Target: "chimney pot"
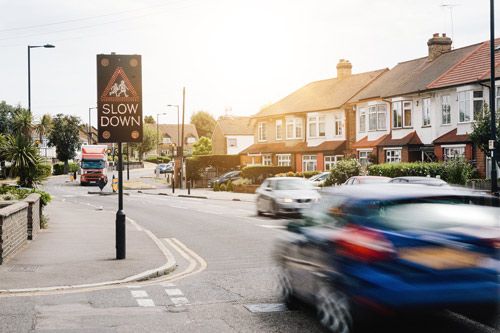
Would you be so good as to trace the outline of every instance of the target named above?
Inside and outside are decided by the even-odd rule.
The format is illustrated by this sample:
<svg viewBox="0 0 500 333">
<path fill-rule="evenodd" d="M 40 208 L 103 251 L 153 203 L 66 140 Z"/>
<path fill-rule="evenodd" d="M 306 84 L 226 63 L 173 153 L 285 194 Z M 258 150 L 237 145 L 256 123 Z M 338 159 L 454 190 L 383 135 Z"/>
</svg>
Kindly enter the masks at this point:
<svg viewBox="0 0 500 333">
<path fill-rule="evenodd" d="M 349 61 L 349 60 L 344 59 L 340 59 L 339 62 L 336 67 L 337 69 L 337 79 L 341 80 L 347 77 L 351 76 L 352 72 L 352 65 Z"/>
<path fill-rule="evenodd" d="M 428 61 L 432 61 L 439 57 L 442 54 L 451 51 L 452 40 L 443 33 L 441 37 L 438 33 L 434 33 L 432 38 L 429 39 L 427 43 L 428 47 Z"/>
<path fill-rule="evenodd" d="M 434 33 L 433 36 L 433 38 L 439 37 L 439 33 Z"/>
</svg>

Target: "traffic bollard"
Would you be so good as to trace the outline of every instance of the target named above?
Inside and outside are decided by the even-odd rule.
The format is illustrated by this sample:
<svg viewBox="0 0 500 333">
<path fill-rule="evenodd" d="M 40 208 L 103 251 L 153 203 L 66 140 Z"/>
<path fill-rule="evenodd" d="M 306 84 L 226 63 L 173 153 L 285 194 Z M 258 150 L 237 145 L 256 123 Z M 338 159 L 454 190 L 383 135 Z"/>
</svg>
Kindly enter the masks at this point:
<svg viewBox="0 0 500 333">
<path fill-rule="evenodd" d="M 187 184 L 188 195 L 190 195 L 191 185 L 191 180 L 189 180 L 188 179 Z"/>
<path fill-rule="evenodd" d="M 175 180 L 176 179 L 172 178 L 172 193 L 175 193 Z"/>
</svg>

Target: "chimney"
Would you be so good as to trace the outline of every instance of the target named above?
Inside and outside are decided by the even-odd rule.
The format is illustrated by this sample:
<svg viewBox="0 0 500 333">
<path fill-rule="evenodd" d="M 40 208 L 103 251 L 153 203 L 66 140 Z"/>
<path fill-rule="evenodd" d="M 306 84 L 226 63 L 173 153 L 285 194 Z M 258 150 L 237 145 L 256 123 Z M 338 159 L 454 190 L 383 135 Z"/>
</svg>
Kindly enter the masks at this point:
<svg viewBox="0 0 500 333">
<path fill-rule="evenodd" d="M 444 32 L 441 37 L 438 33 L 434 33 L 432 38 L 429 39 L 427 43 L 428 47 L 428 57 L 429 61 L 432 61 L 439 57 L 442 54 L 451 51 L 452 40 L 449 36 L 448 38 Z"/>
<path fill-rule="evenodd" d="M 350 76 L 351 76 L 352 71 L 352 67 L 351 63 L 347 60 L 343 59 L 340 59 L 339 62 L 336 67 L 337 69 L 337 79 L 341 80 Z"/>
</svg>

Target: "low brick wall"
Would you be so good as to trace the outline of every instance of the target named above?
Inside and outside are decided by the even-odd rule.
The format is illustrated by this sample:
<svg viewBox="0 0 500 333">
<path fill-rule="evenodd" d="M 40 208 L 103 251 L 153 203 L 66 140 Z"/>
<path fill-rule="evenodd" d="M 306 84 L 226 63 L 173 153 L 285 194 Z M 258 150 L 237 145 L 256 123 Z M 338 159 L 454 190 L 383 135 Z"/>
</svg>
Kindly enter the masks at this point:
<svg viewBox="0 0 500 333">
<path fill-rule="evenodd" d="M 0 265 L 8 258 L 13 256 L 27 241 L 27 231 L 28 209 L 29 205 L 28 202 L 20 201 L 4 207 L 0 209 Z"/>
<path fill-rule="evenodd" d="M 40 200 L 40 195 L 36 193 L 33 193 L 23 200 L 29 204 L 28 210 L 27 225 L 27 240 L 31 240 L 35 239 L 40 229 L 41 210 L 42 208 Z"/>
</svg>

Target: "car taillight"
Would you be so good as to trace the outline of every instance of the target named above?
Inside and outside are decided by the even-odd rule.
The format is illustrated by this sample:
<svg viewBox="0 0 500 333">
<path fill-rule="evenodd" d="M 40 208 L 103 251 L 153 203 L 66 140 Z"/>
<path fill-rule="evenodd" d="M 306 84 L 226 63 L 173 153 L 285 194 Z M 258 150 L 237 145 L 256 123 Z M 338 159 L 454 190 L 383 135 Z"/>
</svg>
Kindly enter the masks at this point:
<svg viewBox="0 0 500 333">
<path fill-rule="evenodd" d="M 491 239 L 486 239 L 482 242 L 486 244 L 486 246 L 487 246 L 496 250 L 500 250 L 500 238 L 493 238 Z"/>
<path fill-rule="evenodd" d="M 357 226 L 346 226 L 339 238 L 337 238 L 335 242 L 337 246 L 337 253 L 350 258 L 366 262 L 385 260 L 390 259 L 394 257 L 395 251 L 392 243 L 384 237 L 384 235 L 374 230 Z"/>
</svg>

